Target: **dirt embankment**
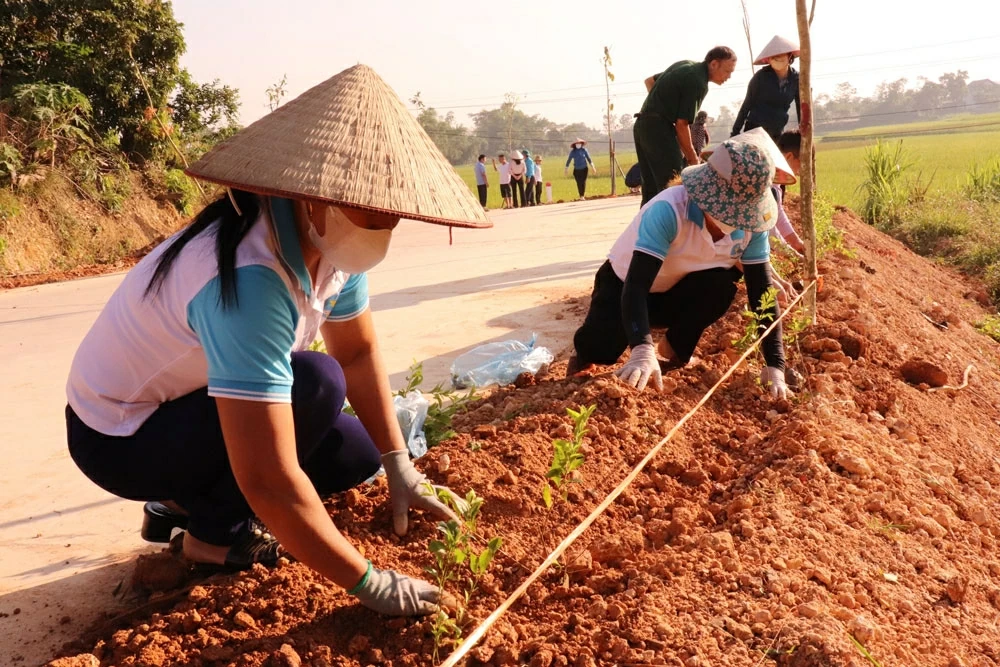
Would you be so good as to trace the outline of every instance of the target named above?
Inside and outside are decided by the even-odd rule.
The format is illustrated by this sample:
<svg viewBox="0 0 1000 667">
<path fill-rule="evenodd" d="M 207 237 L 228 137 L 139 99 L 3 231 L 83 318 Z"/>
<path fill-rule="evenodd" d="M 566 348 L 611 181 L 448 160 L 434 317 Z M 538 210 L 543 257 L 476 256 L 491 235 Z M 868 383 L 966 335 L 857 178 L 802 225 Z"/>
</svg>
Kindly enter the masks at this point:
<svg viewBox="0 0 1000 667">
<path fill-rule="evenodd" d="M 50 172 L 46 178 L 15 193 L 5 189 L 0 192 L 0 289 L 25 286 L 94 275 L 127 269 L 140 259 L 153 245 L 174 232 L 185 221 L 172 203 L 162 198 L 154 198 L 145 191 L 142 179 L 136 173 L 129 177 L 130 195 L 122 201 L 120 210 L 110 214 L 104 205 L 83 194 L 77 187 L 56 172 Z"/>
<path fill-rule="evenodd" d="M 1000 392 L 997 344 L 973 329 L 983 310 L 970 296 L 975 289 L 864 225 L 847 212 L 835 218 L 857 254 L 824 259 L 819 321 L 789 347 L 789 363 L 803 375 L 805 387 L 786 403 L 762 400 L 753 369 L 741 370 L 687 425 L 629 490 L 497 624 L 471 654 L 470 664 L 515 665 L 663 664 L 690 667 L 859 667 L 876 664 L 915 667 L 1000 666 L 1000 522 Z M 697 353 L 701 361 L 665 376 L 666 394 L 636 393 L 606 375 L 565 380 L 561 361 L 537 385 L 499 390 L 456 419 L 457 437 L 432 450 L 418 466 L 458 491 L 473 488 L 486 499 L 480 524 L 484 536 L 503 535 L 505 546 L 470 611 L 479 620 L 500 604 L 728 368 L 727 350 L 742 326 L 740 299 L 727 317 L 707 332 Z M 87 636 L 68 650 L 90 665 L 429 665 L 433 646 L 429 619 L 380 619 L 302 566 L 293 563 L 199 582 L 180 569 L 168 584 L 178 587 L 136 614 Z M 379 565 L 420 576 L 432 562 L 426 544 L 437 535 L 432 521 L 418 521 L 403 540 L 393 537 L 384 482 L 329 499 L 332 520 Z M 549 511 L 543 507 L 540 492 L 555 438 L 569 435 L 565 408 L 596 404 L 579 483 Z M 901 370 L 908 361 L 929 362 L 924 375 L 905 380 Z M 959 384 L 969 363 L 975 365 L 966 388 L 931 390 L 931 384 Z M 569 315 L 582 318 L 582 302 Z"/>
</svg>

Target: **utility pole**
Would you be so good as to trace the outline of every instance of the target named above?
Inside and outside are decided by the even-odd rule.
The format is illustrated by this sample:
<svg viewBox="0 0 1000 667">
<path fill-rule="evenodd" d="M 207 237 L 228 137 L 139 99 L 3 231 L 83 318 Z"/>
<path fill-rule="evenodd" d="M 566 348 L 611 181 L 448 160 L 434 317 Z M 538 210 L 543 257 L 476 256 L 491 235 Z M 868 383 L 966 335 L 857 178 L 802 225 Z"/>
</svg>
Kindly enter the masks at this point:
<svg viewBox="0 0 1000 667">
<path fill-rule="evenodd" d="M 603 64 L 605 75 L 606 90 L 607 118 L 606 124 L 609 137 L 609 156 L 610 158 L 609 169 L 611 177 L 611 195 L 616 197 L 616 176 L 615 167 L 616 161 L 613 136 L 614 128 L 611 114 L 614 108 L 614 106 L 610 99 L 610 82 L 614 82 L 614 75 L 609 68 L 612 64 L 609 47 L 605 45 L 604 50 Z"/>
<path fill-rule="evenodd" d="M 814 285 L 808 289 L 804 299 L 805 309 L 814 324 L 816 320 L 817 243 L 814 219 L 814 166 L 811 79 L 811 52 L 810 27 L 815 9 L 815 0 L 812 0 L 812 12 L 807 12 L 806 0 L 796 0 L 796 7 L 800 49 L 800 71 L 799 75 L 801 116 L 799 120 L 799 128 L 801 135 L 801 156 L 802 168 L 800 172 L 800 206 L 801 222 L 805 238 L 806 283 Z"/>
</svg>

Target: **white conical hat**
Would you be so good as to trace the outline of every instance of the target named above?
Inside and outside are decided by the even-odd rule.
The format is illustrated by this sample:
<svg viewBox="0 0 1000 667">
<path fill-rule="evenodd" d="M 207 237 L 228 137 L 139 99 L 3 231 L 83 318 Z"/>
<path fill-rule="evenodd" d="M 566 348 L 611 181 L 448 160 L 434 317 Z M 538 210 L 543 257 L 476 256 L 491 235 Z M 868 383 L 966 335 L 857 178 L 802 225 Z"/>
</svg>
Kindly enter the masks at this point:
<svg viewBox="0 0 1000 667">
<path fill-rule="evenodd" d="M 475 196 L 394 92 L 372 69 L 359 63 L 307 91 L 220 143 L 185 171 L 193 177 L 260 194 L 309 199 L 444 225 L 483 228 L 492 226 Z"/>
<path fill-rule="evenodd" d="M 793 55 L 798 56 L 800 51 L 798 43 L 794 41 L 781 36 L 776 35 L 763 49 L 753 64 L 758 65 L 765 65 L 770 57 L 791 53 Z"/>
<path fill-rule="evenodd" d="M 731 141 L 751 143 L 757 146 L 769 156 L 775 167 L 774 183 L 778 185 L 791 185 L 796 183 L 797 179 L 790 165 L 774 141 L 763 128 L 758 127 L 730 138 Z M 705 150 L 700 154 L 704 160 L 709 161 L 716 150 Z"/>
</svg>

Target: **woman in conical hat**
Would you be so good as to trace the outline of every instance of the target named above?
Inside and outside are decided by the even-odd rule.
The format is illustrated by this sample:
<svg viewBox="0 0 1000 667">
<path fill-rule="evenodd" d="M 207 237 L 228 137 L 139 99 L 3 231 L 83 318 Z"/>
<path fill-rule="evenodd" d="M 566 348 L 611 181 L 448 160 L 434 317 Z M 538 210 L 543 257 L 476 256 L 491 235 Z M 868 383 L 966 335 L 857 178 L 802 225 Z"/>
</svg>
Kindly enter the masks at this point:
<svg viewBox="0 0 1000 667">
<path fill-rule="evenodd" d="M 732 136 L 762 126 L 776 142 L 789 119 L 789 109 L 794 101 L 796 112 L 796 119 L 800 118 L 799 73 L 791 66 L 799 52 L 799 44 L 780 36 L 775 36 L 763 49 L 753 64 L 765 66 L 754 74 L 748 86 L 746 97 L 738 113 L 732 131 Z"/>
<path fill-rule="evenodd" d="M 396 534 L 406 532 L 409 508 L 418 507 L 448 519 L 456 516 L 433 495 L 411 461 L 398 425 L 368 303 L 367 271 L 384 258 L 393 231 L 401 217 L 454 226 L 489 227 L 481 206 L 393 92 L 371 69 L 360 65 L 336 75 L 231 137 L 189 168 L 190 175 L 228 188 L 187 226 L 150 253 L 125 277 L 76 352 L 67 386 L 69 452 L 82 471 L 102 488 L 124 498 L 146 501 L 143 536 L 152 541 L 169 541 L 172 528 L 184 528 L 183 551 L 188 560 L 236 568 L 275 563 L 284 550 L 353 594 L 366 606 L 391 616 L 433 612 L 440 592 L 429 583 L 373 567 L 334 526 L 319 497 L 353 487 L 385 467 Z M 330 354 L 307 351 L 320 334 Z M 347 397 L 358 417 L 341 411 Z"/>
</svg>

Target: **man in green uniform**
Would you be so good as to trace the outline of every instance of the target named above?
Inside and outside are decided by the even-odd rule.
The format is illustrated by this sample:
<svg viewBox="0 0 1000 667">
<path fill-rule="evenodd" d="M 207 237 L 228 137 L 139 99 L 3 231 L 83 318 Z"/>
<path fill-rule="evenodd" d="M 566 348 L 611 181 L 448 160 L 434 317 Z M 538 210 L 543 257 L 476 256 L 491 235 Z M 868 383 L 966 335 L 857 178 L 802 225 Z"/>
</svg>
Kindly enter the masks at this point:
<svg viewBox="0 0 1000 667">
<path fill-rule="evenodd" d="M 693 122 L 708 91 L 708 82 L 721 85 L 729 79 L 735 68 L 737 59 L 732 49 L 724 46 L 717 46 L 709 51 L 703 62 L 677 61 L 661 74 L 645 79 L 648 94 L 633 129 L 638 160 L 642 177 L 642 206 L 664 189 L 672 178 L 681 172 L 685 165 L 694 165 L 701 162 L 694 150 L 689 127 Z"/>
</svg>

